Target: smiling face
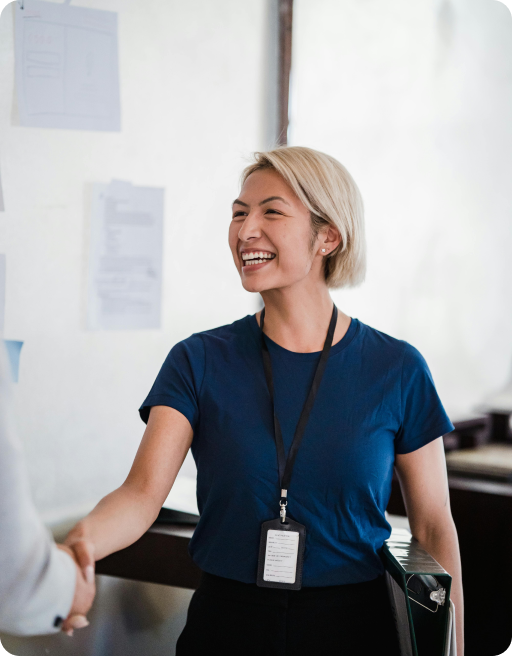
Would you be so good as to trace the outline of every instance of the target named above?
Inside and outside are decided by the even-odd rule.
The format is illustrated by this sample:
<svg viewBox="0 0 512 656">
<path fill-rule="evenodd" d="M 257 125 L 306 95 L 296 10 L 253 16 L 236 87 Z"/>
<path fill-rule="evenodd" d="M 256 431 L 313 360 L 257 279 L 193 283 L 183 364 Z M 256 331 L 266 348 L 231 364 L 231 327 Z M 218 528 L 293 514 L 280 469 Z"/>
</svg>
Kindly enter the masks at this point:
<svg viewBox="0 0 512 656">
<path fill-rule="evenodd" d="M 229 232 L 229 243 L 235 263 L 240 274 L 243 287 L 248 291 L 259 292 L 292 286 L 311 276 L 323 280 L 323 257 L 320 251 L 321 246 L 325 247 L 326 235 L 318 234 L 312 248 L 312 230 L 310 214 L 308 210 L 281 176 L 272 169 L 256 171 L 248 177 L 237 200 L 233 204 L 232 220 Z"/>
</svg>

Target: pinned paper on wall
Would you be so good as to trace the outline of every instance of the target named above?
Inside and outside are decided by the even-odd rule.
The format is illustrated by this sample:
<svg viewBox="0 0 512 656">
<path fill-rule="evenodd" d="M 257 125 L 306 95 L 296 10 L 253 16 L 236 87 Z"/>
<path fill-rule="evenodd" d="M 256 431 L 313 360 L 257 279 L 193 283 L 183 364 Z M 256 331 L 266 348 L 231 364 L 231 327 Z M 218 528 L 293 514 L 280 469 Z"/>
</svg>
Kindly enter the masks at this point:
<svg viewBox="0 0 512 656">
<path fill-rule="evenodd" d="M 0 211 L 5 211 L 5 208 L 3 194 L 2 185 L 1 174 L 1 170 L 0 172 Z"/>
<path fill-rule="evenodd" d="M 93 190 L 88 290 L 88 328 L 95 330 L 160 329 L 161 313 L 162 248 L 164 190 L 160 188 L 137 187 L 128 182 L 113 181 L 108 185 L 95 184 Z"/>
<path fill-rule="evenodd" d="M 6 281 L 6 258 L 5 254 L 0 254 L 0 335 L 3 334 L 4 329 L 5 317 L 5 303 Z"/>
<path fill-rule="evenodd" d="M 12 381 L 17 383 L 19 379 L 19 371 L 20 357 L 21 349 L 23 345 L 23 341 L 9 340 L 4 341 L 11 367 Z"/>
<path fill-rule="evenodd" d="M 39 0 L 26 0 L 15 4 L 15 34 L 16 80 L 20 125 L 38 127 L 114 131 L 120 131 L 120 112 L 118 66 L 117 13 L 90 9 Z"/>
</svg>

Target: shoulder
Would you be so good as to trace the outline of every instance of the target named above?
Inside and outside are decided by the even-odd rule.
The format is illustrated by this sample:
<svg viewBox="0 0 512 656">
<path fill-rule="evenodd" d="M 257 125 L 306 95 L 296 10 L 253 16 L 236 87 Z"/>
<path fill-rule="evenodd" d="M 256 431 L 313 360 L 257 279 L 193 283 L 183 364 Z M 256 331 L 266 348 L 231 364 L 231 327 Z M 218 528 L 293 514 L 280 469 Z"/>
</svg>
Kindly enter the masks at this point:
<svg viewBox="0 0 512 656">
<path fill-rule="evenodd" d="M 400 364 L 404 370 L 411 369 L 428 369 L 426 362 L 419 350 L 407 341 L 393 337 L 360 321 L 360 326 L 364 349 L 376 357 L 394 361 Z"/>
<path fill-rule="evenodd" d="M 414 348 L 406 341 L 390 336 L 390 335 L 359 321 L 360 327 L 360 332 L 363 342 L 365 350 L 373 350 L 399 358 L 403 358 L 405 353 L 408 348 Z"/>
<path fill-rule="evenodd" d="M 228 341 L 246 336 L 247 334 L 252 332 L 252 328 L 251 324 L 255 323 L 253 315 L 248 315 L 231 323 L 195 334 L 194 336 L 200 336 L 205 342 L 212 341 Z"/>
<path fill-rule="evenodd" d="M 190 348 L 197 348 L 200 343 L 203 348 L 210 348 L 213 346 L 217 347 L 223 344 L 228 344 L 241 339 L 245 339 L 254 333 L 254 329 L 256 325 L 252 315 L 248 315 L 232 323 L 204 331 L 195 333 L 188 338 L 179 343 Z"/>
<path fill-rule="evenodd" d="M 203 355 L 206 351 L 231 345 L 236 342 L 241 340 L 246 341 L 254 332 L 254 326 L 250 325 L 254 322 L 254 318 L 251 314 L 232 323 L 204 331 L 195 333 L 183 340 L 179 342 L 173 347 L 172 352 L 176 354 Z"/>
</svg>

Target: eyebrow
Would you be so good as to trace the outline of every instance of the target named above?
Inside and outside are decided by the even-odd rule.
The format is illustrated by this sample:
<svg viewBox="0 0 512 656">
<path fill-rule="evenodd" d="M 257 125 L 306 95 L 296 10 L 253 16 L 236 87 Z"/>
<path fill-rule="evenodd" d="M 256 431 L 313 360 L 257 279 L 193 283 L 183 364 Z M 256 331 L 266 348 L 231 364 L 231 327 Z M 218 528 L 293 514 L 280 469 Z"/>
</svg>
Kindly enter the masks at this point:
<svg viewBox="0 0 512 656">
<path fill-rule="evenodd" d="M 259 203 L 260 206 L 266 203 L 277 200 L 281 201 L 286 204 L 289 205 L 289 203 L 283 198 L 279 196 L 272 196 L 265 199 Z M 237 204 L 245 207 L 249 207 L 249 205 L 239 199 L 235 199 L 233 202 L 233 205 Z"/>
<path fill-rule="evenodd" d="M 277 200 L 281 201 L 286 204 L 289 205 L 289 203 L 283 198 L 279 196 L 272 196 L 264 200 L 259 203 L 260 206 L 271 201 Z"/>
</svg>

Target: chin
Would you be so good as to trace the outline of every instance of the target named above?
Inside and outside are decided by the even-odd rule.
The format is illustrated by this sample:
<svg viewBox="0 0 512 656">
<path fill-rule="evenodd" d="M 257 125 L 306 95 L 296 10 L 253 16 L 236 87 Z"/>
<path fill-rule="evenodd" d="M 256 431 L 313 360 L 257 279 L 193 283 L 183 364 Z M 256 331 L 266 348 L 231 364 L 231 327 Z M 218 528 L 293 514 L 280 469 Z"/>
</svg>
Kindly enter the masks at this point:
<svg viewBox="0 0 512 656">
<path fill-rule="evenodd" d="M 252 293 L 259 293 L 266 290 L 268 287 L 264 285 L 260 284 L 258 284 L 255 280 L 254 282 L 250 281 L 242 281 L 242 285 L 245 291 Z"/>
<path fill-rule="evenodd" d="M 262 280 L 260 276 L 255 275 L 243 276 L 241 273 L 240 277 L 242 285 L 245 291 L 252 293 L 259 293 L 266 290 L 273 287 L 263 280 Z"/>
<path fill-rule="evenodd" d="M 260 272 L 254 272 L 254 274 L 244 275 L 240 273 L 240 277 L 243 288 L 248 292 L 255 293 L 262 293 L 266 291 L 274 290 L 292 286 L 294 283 L 299 282 L 303 277 L 279 274 L 268 274 L 271 272 L 265 272 L 265 276 Z"/>
<path fill-rule="evenodd" d="M 245 278 L 241 277 L 242 286 L 247 292 L 254 293 L 262 293 L 266 291 L 278 289 L 289 286 L 290 282 L 282 279 L 280 280 L 269 280 L 257 279 L 257 275 Z"/>
</svg>

